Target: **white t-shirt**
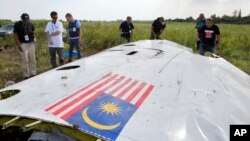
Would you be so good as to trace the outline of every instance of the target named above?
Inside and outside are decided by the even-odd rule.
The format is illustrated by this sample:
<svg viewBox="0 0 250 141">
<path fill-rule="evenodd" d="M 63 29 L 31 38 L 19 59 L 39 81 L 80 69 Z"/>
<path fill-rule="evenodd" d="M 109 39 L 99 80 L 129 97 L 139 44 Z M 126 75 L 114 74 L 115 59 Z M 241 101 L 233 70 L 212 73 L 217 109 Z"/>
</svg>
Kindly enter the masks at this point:
<svg viewBox="0 0 250 141">
<path fill-rule="evenodd" d="M 64 29 L 63 28 L 63 24 L 59 21 L 55 22 L 57 23 L 49 22 L 46 27 L 45 32 L 49 32 L 47 33 L 52 34 L 54 32 L 60 31 L 61 32 L 60 34 L 56 36 L 52 36 L 50 37 L 53 44 L 50 44 L 48 41 L 48 46 L 51 47 L 63 48 L 64 46 L 62 35 Z"/>
</svg>

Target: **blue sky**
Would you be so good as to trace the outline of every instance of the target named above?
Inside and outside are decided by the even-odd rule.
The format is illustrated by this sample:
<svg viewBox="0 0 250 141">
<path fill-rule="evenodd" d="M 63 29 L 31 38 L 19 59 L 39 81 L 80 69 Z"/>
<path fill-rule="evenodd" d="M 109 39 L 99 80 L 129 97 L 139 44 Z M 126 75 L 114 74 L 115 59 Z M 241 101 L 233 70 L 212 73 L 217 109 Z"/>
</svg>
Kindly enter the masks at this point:
<svg viewBox="0 0 250 141">
<path fill-rule="evenodd" d="M 29 13 L 32 19 L 50 19 L 49 13 L 53 10 L 58 11 L 60 19 L 64 19 L 64 15 L 68 12 L 72 13 L 76 19 L 99 20 L 112 20 L 123 19 L 129 15 L 138 20 L 152 20 L 159 16 L 163 16 L 168 19 L 169 18 L 185 18 L 192 15 L 195 19 L 202 11 L 208 18 L 211 14 L 215 14 L 221 16 L 225 14 L 231 15 L 235 9 L 241 9 L 243 16 L 250 14 L 250 0 L 20 0 L 2 0 L 0 7 L 0 19 L 4 19 L 19 20 L 21 13 L 25 12 Z"/>
</svg>

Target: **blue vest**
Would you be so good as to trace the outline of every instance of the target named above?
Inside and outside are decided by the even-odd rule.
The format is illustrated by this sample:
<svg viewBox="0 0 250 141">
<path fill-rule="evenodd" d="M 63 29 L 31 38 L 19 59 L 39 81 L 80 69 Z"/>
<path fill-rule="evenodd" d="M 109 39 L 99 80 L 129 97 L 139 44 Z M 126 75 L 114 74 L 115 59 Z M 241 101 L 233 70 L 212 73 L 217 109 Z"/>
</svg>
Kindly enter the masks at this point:
<svg viewBox="0 0 250 141">
<path fill-rule="evenodd" d="M 71 39 L 74 38 L 72 39 L 76 38 L 79 38 L 79 32 L 80 28 L 77 28 L 77 25 L 76 25 L 78 21 L 76 20 L 71 21 L 73 22 L 69 22 L 68 26 L 69 32 L 69 38 Z"/>
<path fill-rule="evenodd" d="M 197 23 L 198 29 L 199 29 L 206 24 L 206 20 L 204 19 L 198 19 Z"/>
</svg>

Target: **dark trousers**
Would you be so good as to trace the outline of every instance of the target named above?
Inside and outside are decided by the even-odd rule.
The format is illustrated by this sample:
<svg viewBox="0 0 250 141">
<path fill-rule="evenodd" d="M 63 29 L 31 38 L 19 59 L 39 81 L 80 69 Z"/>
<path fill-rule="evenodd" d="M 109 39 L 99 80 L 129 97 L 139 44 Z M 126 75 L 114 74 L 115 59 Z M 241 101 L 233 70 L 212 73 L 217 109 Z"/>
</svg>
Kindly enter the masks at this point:
<svg viewBox="0 0 250 141">
<path fill-rule="evenodd" d="M 208 51 L 212 53 L 216 52 L 215 51 L 215 47 L 216 46 L 212 45 L 205 44 L 201 42 L 200 45 L 199 49 L 199 53 L 200 55 L 204 55 L 206 51 Z"/>
<path fill-rule="evenodd" d="M 51 47 L 49 47 L 49 49 L 51 60 L 51 64 L 52 68 L 56 68 L 57 67 L 56 58 L 56 53 L 57 53 L 59 60 L 59 64 L 62 65 L 64 64 L 63 52 L 63 48 Z"/>
<path fill-rule="evenodd" d="M 199 49 L 201 41 L 199 40 L 197 40 L 196 43 L 197 50 L 199 51 Z M 199 39 L 202 39 L 202 34 L 199 34 Z M 197 30 L 197 32 L 198 32 L 198 31 Z"/>
<path fill-rule="evenodd" d="M 151 36 L 150 39 L 153 40 L 157 39 L 155 40 L 160 39 L 161 39 L 160 35 L 158 34 L 156 34 L 156 37 L 153 32 L 151 32 Z"/>
<path fill-rule="evenodd" d="M 79 39 L 78 38 L 76 39 L 70 39 L 69 42 L 69 60 L 67 61 L 71 62 L 72 60 L 72 55 L 74 47 L 76 48 L 77 52 L 78 59 L 82 58 L 81 57 L 81 53 L 80 48 Z"/>
<path fill-rule="evenodd" d="M 131 41 L 131 37 L 127 37 L 121 36 L 121 41 L 122 43 L 126 42 L 130 43 Z"/>
<path fill-rule="evenodd" d="M 199 52 L 200 43 L 199 39 L 198 41 L 197 39 L 196 44 L 197 49 Z"/>
</svg>

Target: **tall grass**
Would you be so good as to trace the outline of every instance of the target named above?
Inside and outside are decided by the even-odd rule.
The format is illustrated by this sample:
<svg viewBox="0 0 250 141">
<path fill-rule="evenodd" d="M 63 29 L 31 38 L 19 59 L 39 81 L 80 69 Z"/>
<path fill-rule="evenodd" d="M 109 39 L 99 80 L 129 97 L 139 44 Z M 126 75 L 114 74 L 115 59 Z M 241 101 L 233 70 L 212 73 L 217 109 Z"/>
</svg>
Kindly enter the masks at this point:
<svg viewBox="0 0 250 141">
<path fill-rule="evenodd" d="M 223 57 L 244 71 L 250 74 L 250 36 L 248 35 L 250 32 L 250 25 L 241 25 L 219 24 L 221 32 L 221 47 L 217 49 L 217 54 Z M 82 37 L 81 46 L 84 56 L 87 56 L 98 52 L 104 49 L 112 47 L 122 43 L 120 39 L 118 27 L 119 27 L 119 22 L 83 22 L 82 25 L 83 36 Z M 20 59 L 18 51 L 14 44 L 13 38 L 6 38 L 4 39 L 0 38 L 0 48 L 5 46 L 6 50 L 0 52 L 0 89 L 9 80 L 20 81 L 22 78 L 22 74 L 20 64 Z M 173 41 L 191 48 L 196 52 L 195 41 L 195 35 L 196 31 L 194 28 L 194 23 L 187 23 L 169 22 L 165 31 L 161 38 Z M 44 31 L 47 21 L 43 20 L 33 21 L 36 31 L 37 40 L 36 45 L 36 53 L 37 69 L 39 73 L 43 72 L 50 69 L 50 61 L 47 44 Z M 132 41 L 148 39 L 150 38 L 151 23 L 141 22 L 134 22 L 135 27 Z M 64 50 L 67 51 L 68 49 L 68 45 L 66 40 Z M 0 23 L 2 25 L 10 22 L 8 21 L 4 23 Z M 67 23 L 64 23 L 64 27 L 66 28 Z"/>
</svg>

